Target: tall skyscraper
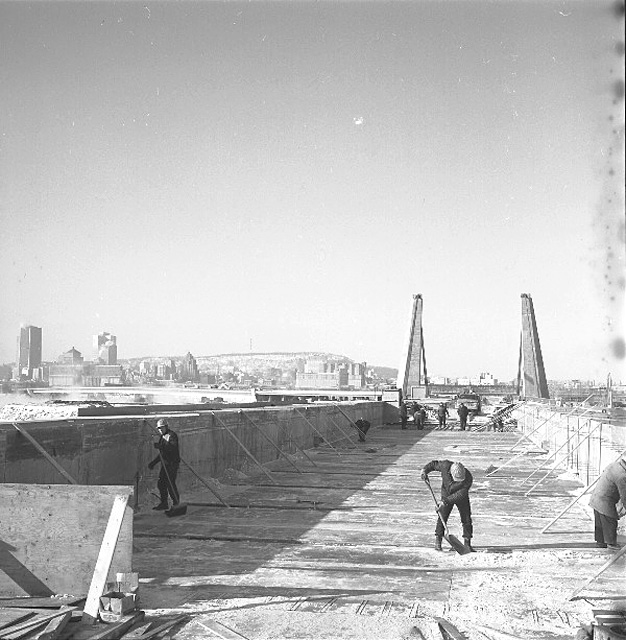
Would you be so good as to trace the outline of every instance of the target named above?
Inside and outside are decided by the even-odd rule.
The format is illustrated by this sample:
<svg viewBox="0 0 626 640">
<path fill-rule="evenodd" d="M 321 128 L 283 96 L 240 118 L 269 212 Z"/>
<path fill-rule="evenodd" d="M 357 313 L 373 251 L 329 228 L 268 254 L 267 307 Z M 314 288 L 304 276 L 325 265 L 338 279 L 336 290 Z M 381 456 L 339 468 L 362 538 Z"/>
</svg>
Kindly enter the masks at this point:
<svg viewBox="0 0 626 640">
<path fill-rule="evenodd" d="M 20 329 L 20 333 L 17 340 L 17 355 L 16 359 L 17 371 L 17 377 L 21 379 L 32 379 L 34 370 L 39 368 L 42 363 L 42 329 L 31 325 L 22 325 Z"/>
<path fill-rule="evenodd" d="M 116 336 L 113 335 L 107 332 L 103 332 L 93 337 L 93 359 L 104 364 L 111 365 L 117 365 L 117 353 Z"/>
</svg>

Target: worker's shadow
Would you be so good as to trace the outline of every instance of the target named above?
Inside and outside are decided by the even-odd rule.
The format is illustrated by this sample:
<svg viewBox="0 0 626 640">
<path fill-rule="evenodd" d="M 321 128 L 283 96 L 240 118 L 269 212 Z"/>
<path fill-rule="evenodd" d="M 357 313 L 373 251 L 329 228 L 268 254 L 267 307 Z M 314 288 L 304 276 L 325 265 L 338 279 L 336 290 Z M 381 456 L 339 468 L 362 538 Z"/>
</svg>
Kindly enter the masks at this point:
<svg viewBox="0 0 626 640">
<path fill-rule="evenodd" d="M 54 592 L 25 566 L 14 554 L 18 549 L 0 539 L 0 572 L 4 573 L 8 578 L 25 592 L 28 596 L 44 596 L 48 597 L 54 595 Z"/>
</svg>

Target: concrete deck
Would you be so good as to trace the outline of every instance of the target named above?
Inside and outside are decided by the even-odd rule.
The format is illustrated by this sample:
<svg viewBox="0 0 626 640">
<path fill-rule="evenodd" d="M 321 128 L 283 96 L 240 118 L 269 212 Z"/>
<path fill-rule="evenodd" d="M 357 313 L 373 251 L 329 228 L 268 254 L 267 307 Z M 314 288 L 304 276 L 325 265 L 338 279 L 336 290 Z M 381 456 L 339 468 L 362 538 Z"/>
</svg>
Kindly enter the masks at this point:
<svg viewBox="0 0 626 640">
<path fill-rule="evenodd" d="M 595 548 L 590 515 L 578 504 L 544 535 L 540 530 L 567 504 L 580 484 L 553 472 L 528 498 L 523 495 L 543 473 L 523 485 L 523 481 L 547 456 L 533 449 L 493 476 L 486 477 L 487 470 L 508 460 L 519 433 L 465 432 L 448 430 L 402 431 L 397 426 L 372 429 L 366 442 L 334 451 L 322 447 L 308 452 L 316 466 L 303 457 L 296 459 L 302 474 L 283 461 L 270 466 L 279 486 L 275 486 L 262 474 L 238 486 L 222 486 L 233 508 L 220 507 L 207 489 L 182 497 L 190 506 L 185 517 L 168 518 L 144 504 L 135 521 L 134 570 L 140 573 L 142 609 L 156 613 L 189 612 L 191 621 L 176 634 L 176 638 L 331 638 L 352 639 L 441 638 L 436 622 L 439 616 L 454 624 L 468 639 L 505 638 L 497 630 L 522 638 L 571 639 L 581 624 L 592 622 L 592 608 L 626 608 L 625 557 L 620 559 L 571 602 L 570 593 L 600 569 L 611 555 Z M 432 549 L 436 519 L 431 495 L 419 477 L 422 466 L 432 459 L 462 460 L 476 478 L 471 494 L 477 553 L 462 556 L 449 549 L 441 553 Z M 450 516 L 451 533 L 462 537 L 457 510 Z M 438 486 L 437 474 L 432 474 L 433 486 Z"/>
</svg>

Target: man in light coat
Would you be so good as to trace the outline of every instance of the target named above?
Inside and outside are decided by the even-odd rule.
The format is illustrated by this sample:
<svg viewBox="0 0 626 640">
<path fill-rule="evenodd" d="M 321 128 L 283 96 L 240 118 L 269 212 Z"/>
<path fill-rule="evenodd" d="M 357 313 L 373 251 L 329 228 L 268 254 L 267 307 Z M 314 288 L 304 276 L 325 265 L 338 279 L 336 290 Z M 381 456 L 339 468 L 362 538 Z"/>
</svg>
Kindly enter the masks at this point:
<svg viewBox="0 0 626 640">
<path fill-rule="evenodd" d="M 594 535 L 597 547 L 606 548 L 612 550 L 618 550 L 622 547 L 617 543 L 617 532 L 618 520 L 624 513 L 624 506 L 626 506 L 626 454 L 622 454 L 617 460 L 607 466 L 602 473 L 594 489 L 589 503 L 594 511 Z"/>
</svg>

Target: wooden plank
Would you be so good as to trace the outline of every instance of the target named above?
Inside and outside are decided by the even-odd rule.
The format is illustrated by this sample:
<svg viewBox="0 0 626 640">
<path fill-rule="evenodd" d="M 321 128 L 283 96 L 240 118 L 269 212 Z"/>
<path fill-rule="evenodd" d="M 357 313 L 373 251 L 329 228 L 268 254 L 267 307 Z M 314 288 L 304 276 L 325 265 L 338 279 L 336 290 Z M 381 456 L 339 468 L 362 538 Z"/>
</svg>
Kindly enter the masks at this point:
<svg viewBox="0 0 626 640">
<path fill-rule="evenodd" d="M 0 610 L 0 630 L 5 628 L 19 623 L 24 621 L 28 618 L 32 617 L 37 613 L 30 611 L 8 610 Z"/>
<path fill-rule="evenodd" d="M 153 638 L 159 634 L 173 627 L 187 617 L 186 615 L 179 615 L 156 627 L 152 630 L 147 632 L 140 636 L 140 640 L 149 640 Z M 88 640 L 97 640 L 92 638 L 91 638 Z"/>
<path fill-rule="evenodd" d="M 138 622 L 142 622 L 145 617 L 145 611 L 138 611 L 124 617 L 117 623 L 113 624 L 101 625 L 103 627 L 107 627 L 103 630 L 98 632 L 94 635 L 89 636 L 87 640 L 111 640 L 116 639 L 123 635 L 128 629 Z"/>
<path fill-rule="evenodd" d="M 50 621 L 46 626 L 43 631 L 36 635 L 33 640 L 56 640 L 72 618 L 72 610 L 67 610 L 64 614 Z"/>
<path fill-rule="evenodd" d="M 16 640 L 30 633 L 39 627 L 45 625 L 55 618 L 63 616 L 67 613 L 71 614 L 74 608 L 66 608 L 53 613 L 43 614 L 38 613 L 34 616 L 23 622 L 4 628 L 0 633 L 1 640 Z"/>
<path fill-rule="evenodd" d="M 126 633 L 122 637 L 121 635 L 121 640 L 133 640 L 140 637 L 145 633 L 153 626 L 154 622 L 150 622 L 143 624 L 132 629 Z"/>
<path fill-rule="evenodd" d="M 85 600 L 85 596 L 63 596 L 61 597 L 31 597 L 9 598 L 0 598 L 0 610 L 9 608 L 50 609 L 57 609 L 65 605 L 69 606 L 73 605 L 77 605 L 81 603 Z"/>
<path fill-rule="evenodd" d="M 48 453 L 26 429 L 16 423 L 12 423 L 13 427 L 21 434 L 29 440 L 33 445 L 59 472 L 70 484 L 77 484 L 76 480 Z"/>
<path fill-rule="evenodd" d="M 128 494 L 116 496 L 102 542 L 83 612 L 83 620 L 93 620 L 97 618 L 100 597 L 106 591 L 107 579 L 111 566 L 115 549 L 130 496 Z"/>
</svg>

